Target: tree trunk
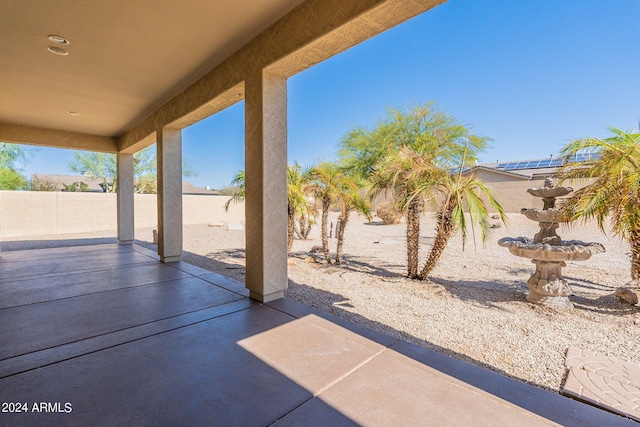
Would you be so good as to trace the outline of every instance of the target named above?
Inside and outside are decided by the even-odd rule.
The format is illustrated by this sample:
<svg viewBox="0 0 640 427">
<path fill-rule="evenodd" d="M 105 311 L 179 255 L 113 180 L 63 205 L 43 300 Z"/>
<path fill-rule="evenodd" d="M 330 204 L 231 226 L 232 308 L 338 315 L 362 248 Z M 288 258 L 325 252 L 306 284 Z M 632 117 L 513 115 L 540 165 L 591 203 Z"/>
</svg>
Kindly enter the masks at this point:
<svg viewBox="0 0 640 427">
<path fill-rule="evenodd" d="M 435 239 L 428 258 L 418 278 L 424 281 L 435 267 L 447 245 L 448 241 L 453 233 L 454 229 L 454 225 L 451 219 L 451 215 L 452 209 L 450 209 L 446 212 L 439 215 Z"/>
<path fill-rule="evenodd" d="M 307 240 L 309 234 L 311 229 L 311 221 L 308 220 L 307 216 L 303 214 L 300 218 L 299 222 L 300 232 L 301 237 L 303 240 Z"/>
<path fill-rule="evenodd" d="M 631 276 L 632 280 L 640 280 L 640 230 L 631 234 L 629 241 L 631 252 Z"/>
<path fill-rule="evenodd" d="M 337 234 L 337 244 L 335 264 L 340 264 L 340 260 L 342 252 L 344 238 L 344 234 L 345 230 L 349 217 L 350 213 L 348 209 L 343 209 L 339 218 Z"/>
<path fill-rule="evenodd" d="M 294 238 L 295 218 L 295 209 L 290 203 L 288 206 L 288 235 L 287 233 L 288 241 L 288 253 L 291 252 L 292 247 Z"/>
<path fill-rule="evenodd" d="M 302 234 L 295 222 L 294 220 L 294 234 L 299 238 L 297 239 L 303 240 Z"/>
<path fill-rule="evenodd" d="M 420 223 L 421 205 L 419 201 L 413 201 L 409 206 L 407 210 L 406 220 L 407 226 L 407 234 L 406 238 L 407 244 L 407 253 L 408 277 L 413 279 L 417 278 L 418 268 L 419 241 L 420 231 Z"/>
<path fill-rule="evenodd" d="M 322 232 L 322 245 L 323 251 L 325 258 L 330 265 L 331 263 L 328 241 L 328 217 L 330 206 L 330 200 L 327 196 L 322 199 L 322 220 L 321 224 Z"/>
</svg>

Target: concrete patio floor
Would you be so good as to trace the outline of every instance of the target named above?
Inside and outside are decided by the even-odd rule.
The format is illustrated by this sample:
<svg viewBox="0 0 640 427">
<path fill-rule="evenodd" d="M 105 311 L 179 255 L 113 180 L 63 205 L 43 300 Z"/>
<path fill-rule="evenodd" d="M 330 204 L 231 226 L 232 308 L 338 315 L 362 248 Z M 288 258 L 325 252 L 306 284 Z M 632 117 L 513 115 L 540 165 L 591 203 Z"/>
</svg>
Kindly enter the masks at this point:
<svg viewBox="0 0 640 427">
<path fill-rule="evenodd" d="M 242 284 L 183 262 L 162 264 L 152 252 L 137 246 L 108 245 L 0 252 L 0 426 L 33 425 L 165 425 L 240 426 L 437 425 L 563 425 L 598 426 L 639 425 L 633 421 L 568 398 L 410 344 L 283 299 L 264 305 L 249 299 Z"/>
</svg>

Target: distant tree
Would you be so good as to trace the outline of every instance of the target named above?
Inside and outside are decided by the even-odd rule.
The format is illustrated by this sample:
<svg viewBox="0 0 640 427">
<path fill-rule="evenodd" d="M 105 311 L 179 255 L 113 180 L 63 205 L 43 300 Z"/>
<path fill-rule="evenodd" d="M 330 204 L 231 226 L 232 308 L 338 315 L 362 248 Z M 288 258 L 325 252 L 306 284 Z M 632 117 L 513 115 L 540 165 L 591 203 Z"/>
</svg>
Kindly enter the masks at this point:
<svg viewBox="0 0 640 427">
<path fill-rule="evenodd" d="M 0 142 L 0 190 L 21 190 L 28 189 L 28 183 L 25 177 L 20 173 L 21 167 L 25 165 L 33 155 L 33 151 L 20 145 L 2 142 Z"/>
<path fill-rule="evenodd" d="M 77 181 L 70 184 L 63 184 L 63 188 L 62 191 L 65 192 L 88 192 L 90 191 L 89 187 L 85 182 Z"/>
<path fill-rule="evenodd" d="M 82 152 L 73 152 L 73 158 L 68 166 L 71 171 L 79 174 L 95 178 L 100 179 L 103 190 L 110 193 L 114 193 L 117 191 L 116 168 L 116 155 L 108 153 Z"/>
<path fill-rule="evenodd" d="M 28 183 L 23 175 L 12 169 L 6 168 L 0 168 L 0 190 L 24 190 L 28 189 Z"/>
<path fill-rule="evenodd" d="M 28 162 L 33 155 L 33 150 L 25 147 L 21 145 L 3 142 L 0 142 L 0 168 L 6 168 L 16 170 L 18 170 Z"/>
<path fill-rule="evenodd" d="M 604 233 L 606 218 L 610 217 L 612 232 L 629 243 L 631 251 L 631 279 L 640 285 L 640 133 L 625 132 L 611 127 L 611 137 L 603 139 L 588 138 L 572 141 L 561 150 L 566 163 L 559 171 L 559 178 L 563 180 L 581 178 L 595 178 L 594 183 L 574 192 L 563 207 L 569 220 L 583 220 L 596 219 L 599 227 Z M 578 164 L 570 162 L 576 155 L 586 150 L 594 152 L 592 159 Z"/>
<path fill-rule="evenodd" d="M 30 189 L 33 191 L 57 191 L 58 187 L 56 183 L 50 179 L 39 177 L 33 177 L 32 180 Z"/>
<path fill-rule="evenodd" d="M 232 196 L 237 192 L 238 188 L 234 186 L 229 185 L 215 191 L 218 191 L 219 195 L 224 196 Z"/>
<path fill-rule="evenodd" d="M 117 172 L 116 155 L 109 153 L 83 152 L 74 152 L 72 161 L 68 165 L 71 171 L 84 175 L 93 177 L 102 180 L 101 186 L 108 192 L 117 192 Z M 150 184 L 150 182 L 155 182 L 157 173 L 156 164 L 156 155 L 155 146 L 150 146 L 134 154 L 134 185 L 138 193 L 153 193 L 157 192 L 157 185 Z M 186 159 L 184 160 L 182 169 L 183 177 L 194 176 L 197 174 Z"/>
<path fill-rule="evenodd" d="M 340 166 L 348 170 L 350 174 L 360 178 L 368 178 L 373 171 L 374 165 L 386 157 L 395 154 L 403 147 L 407 147 L 419 153 L 432 153 L 432 160 L 435 165 L 443 167 L 457 167 L 463 160 L 468 164 L 473 164 L 477 159 L 477 154 L 486 147 L 491 139 L 471 134 L 468 128 L 459 123 L 455 118 L 440 110 L 431 102 L 406 109 L 389 109 L 385 118 L 372 129 L 356 127 L 349 131 L 339 142 L 339 150 Z"/>
</svg>

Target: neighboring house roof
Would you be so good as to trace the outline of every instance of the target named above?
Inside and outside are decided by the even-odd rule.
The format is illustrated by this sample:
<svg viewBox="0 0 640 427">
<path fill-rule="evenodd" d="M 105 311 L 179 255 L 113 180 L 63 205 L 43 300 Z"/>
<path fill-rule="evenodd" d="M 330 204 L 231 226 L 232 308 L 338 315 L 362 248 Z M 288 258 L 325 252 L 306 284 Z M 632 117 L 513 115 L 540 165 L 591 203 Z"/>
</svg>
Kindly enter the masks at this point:
<svg viewBox="0 0 640 427">
<path fill-rule="evenodd" d="M 531 179 L 532 175 L 531 173 L 523 173 L 520 171 L 506 171 L 483 165 L 480 165 L 467 169 L 463 171 L 463 175 L 467 175 L 474 172 L 481 171 L 486 171 L 490 173 L 494 173 L 509 176 L 521 180 L 527 180 Z"/>
<path fill-rule="evenodd" d="M 499 174 L 506 175 L 519 179 L 545 178 L 556 174 L 559 167 L 563 165 L 563 160 L 560 158 L 546 157 L 548 158 L 541 158 L 490 163 L 482 164 L 466 170 L 462 173 L 467 174 L 472 171 L 482 170 Z M 576 156 L 575 162 L 579 162 L 591 159 L 596 155 L 592 153 L 584 153 Z"/>
<path fill-rule="evenodd" d="M 101 186 L 102 181 L 103 180 L 91 177 L 78 175 L 66 175 L 44 174 L 32 174 L 32 182 L 52 183 L 55 187 L 55 191 L 63 191 L 65 185 L 70 185 L 76 182 L 84 182 L 88 187 L 90 192 L 105 192 Z M 189 182 L 183 180 L 182 189 L 182 193 L 192 195 L 220 195 L 217 191 L 210 190 L 205 188 L 200 188 L 195 186 Z"/>
<path fill-rule="evenodd" d="M 204 188 L 195 187 L 194 185 L 187 181 L 183 181 L 182 186 L 182 193 L 192 195 L 219 195 L 219 192 L 211 190 Z"/>
<path fill-rule="evenodd" d="M 91 192 L 105 192 L 101 186 L 102 180 L 92 177 L 77 175 L 67 175 L 45 174 L 32 174 L 32 184 L 39 182 L 42 183 L 49 183 L 55 186 L 55 191 L 63 191 L 65 185 L 70 185 L 76 182 L 82 182 L 86 184 Z"/>
</svg>

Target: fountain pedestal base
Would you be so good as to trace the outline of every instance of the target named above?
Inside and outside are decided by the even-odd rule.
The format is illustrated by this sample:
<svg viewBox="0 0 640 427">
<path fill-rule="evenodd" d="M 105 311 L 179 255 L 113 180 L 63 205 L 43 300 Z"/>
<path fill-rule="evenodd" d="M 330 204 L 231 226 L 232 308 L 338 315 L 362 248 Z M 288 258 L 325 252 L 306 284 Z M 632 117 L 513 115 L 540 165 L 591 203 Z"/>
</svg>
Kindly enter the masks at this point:
<svg viewBox="0 0 640 427">
<path fill-rule="evenodd" d="M 536 264 L 536 270 L 529 279 L 527 283 L 530 292 L 527 297 L 527 301 L 551 307 L 562 309 L 573 309 L 573 305 L 568 298 L 571 293 L 571 289 L 566 280 L 562 278 L 561 268 L 567 265 L 565 262 L 546 261 L 533 259 L 532 262 Z"/>
</svg>

